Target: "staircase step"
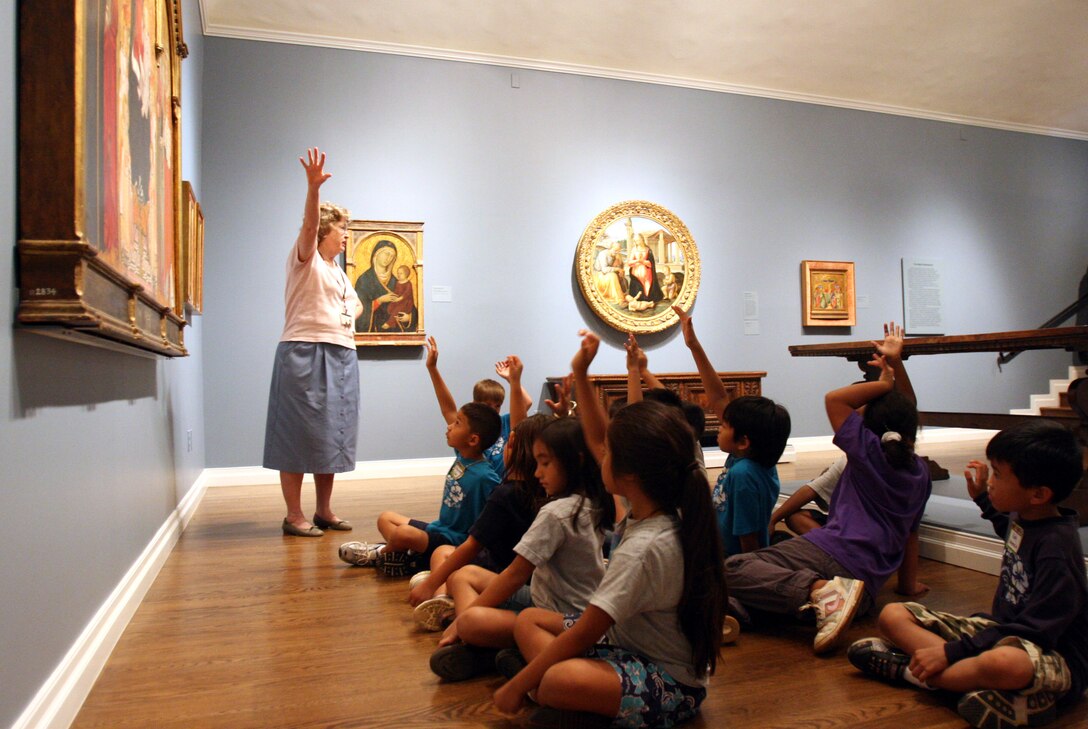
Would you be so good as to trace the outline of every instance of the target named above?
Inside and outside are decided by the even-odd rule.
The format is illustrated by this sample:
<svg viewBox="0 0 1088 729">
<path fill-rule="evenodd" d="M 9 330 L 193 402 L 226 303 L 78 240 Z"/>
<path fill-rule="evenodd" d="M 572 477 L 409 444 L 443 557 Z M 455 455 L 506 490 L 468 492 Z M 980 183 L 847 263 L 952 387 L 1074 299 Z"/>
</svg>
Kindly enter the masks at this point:
<svg viewBox="0 0 1088 729">
<path fill-rule="evenodd" d="M 1067 418 L 1074 417 L 1072 409 L 1068 407 L 1041 407 L 1039 413 L 1042 417 L 1055 418 Z"/>
</svg>

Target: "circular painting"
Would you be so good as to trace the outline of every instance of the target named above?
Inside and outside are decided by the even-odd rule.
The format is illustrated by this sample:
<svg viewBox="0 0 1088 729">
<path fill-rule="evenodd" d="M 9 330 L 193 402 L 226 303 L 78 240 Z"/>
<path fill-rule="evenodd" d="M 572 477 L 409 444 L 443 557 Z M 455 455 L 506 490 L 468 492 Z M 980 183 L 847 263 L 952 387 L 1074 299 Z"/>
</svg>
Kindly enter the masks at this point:
<svg viewBox="0 0 1088 729">
<path fill-rule="evenodd" d="M 598 215 L 586 228 L 579 242 L 576 255 L 577 277 L 583 296 L 593 311 L 609 325 L 623 332 L 648 333 L 664 330 L 679 320 L 671 308 L 675 305 L 686 311 L 691 309 L 700 283 L 700 265 L 696 246 L 685 224 L 669 210 L 648 201 L 628 201 L 614 205 Z"/>
</svg>

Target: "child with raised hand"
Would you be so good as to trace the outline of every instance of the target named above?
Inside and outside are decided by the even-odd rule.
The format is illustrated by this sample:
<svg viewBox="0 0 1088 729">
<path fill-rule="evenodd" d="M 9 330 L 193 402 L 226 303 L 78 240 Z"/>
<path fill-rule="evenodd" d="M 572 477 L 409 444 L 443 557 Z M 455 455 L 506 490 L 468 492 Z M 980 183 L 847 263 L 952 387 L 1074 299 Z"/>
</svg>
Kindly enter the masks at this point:
<svg viewBox="0 0 1088 729">
<path fill-rule="evenodd" d="M 532 401 L 528 393 L 521 385 L 522 365 L 516 356 L 511 356 L 494 364 L 496 373 L 511 385 L 511 404 L 510 413 L 501 415 L 501 409 L 506 395 L 501 383 L 491 379 L 480 380 L 473 386 L 473 402 L 481 403 L 491 408 L 500 415 L 500 435 L 483 453 L 501 480 L 504 474 L 503 447 L 512 427 L 525 418 Z M 436 339 L 431 335 L 425 344 L 427 351 L 426 366 L 442 416 L 447 423 L 451 423 L 457 412 L 456 402 L 438 369 L 438 349 Z"/>
<path fill-rule="evenodd" d="M 537 435 L 550 418 L 544 415 L 534 415 L 525 419 L 514 428 L 504 450 L 506 473 L 504 480 L 492 493 L 479 516 L 469 530 L 468 538 L 457 548 L 448 545 L 437 548 L 431 558 L 431 570 L 419 573 L 412 578 L 408 600 L 415 608 L 414 614 L 417 624 L 425 630 L 441 630 L 453 616 L 458 605 L 463 609 L 477 596 L 474 591 L 469 598 L 456 595 L 444 589 L 449 576 L 460 569 L 471 565 L 483 576 L 493 576 L 507 567 L 514 559 L 514 548 L 534 519 L 546 496 L 535 474 L 537 465 L 531 451 Z"/>
<path fill-rule="evenodd" d="M 691 352 L 699 373 L 708 401 L 707 407 L 720 415 L 721 423 L 718 435 L 718 444 L 722 451 L 729 454 L 725 466 L 714 487 L 713 498 L 724 548 L 727 555 L 754 551 L 769 544 L 768 525 L 781 488 L 776 465 L 785 448 L 791 426 L 789 414 L 784 407 L 765 397 L 747 395 L 727 402 L 727 392 L 696 336 L 691 317 L 679 307 L 673 306 L 680 319 L 684 340 Z"/>
<path fill-rule="evenodd" d="M 878 381 L 856 383 L 827 393 L 824 404 L 835 435 L 834 442 L 849 458 L 832 502 L 827 524 L 798 538 L 787 540 L 756 552 L 729 557 L 724 564 L 732 595 L 743 607 L 794 616 L 807 607 L 816 609 L 817 631 L 813 649 L 818 654 L 835 647 L 858 610 L 867 610 L 888 577 L 900 566 L 910 534 L 917 530 L 931 487 L 928 469 L 913 451 L 919 415 L 913 401 L 894 389 L 894 371 L 884 356 L 877 353 L 869 364 L 881 370 Z"/>
<path fill-rule="evenodd" d="M 499 478 L 483 456 L 483 451 L 497 439 L 500 429 L 499 416 L 494 410 L 480 403 L 467 403 L 458 410 L 446 429 L 447 444 L 454 449 L 456 457 L 447 474 L 438 519 L 428 523 L 390 511 L 381 512 L 376 523 L 385 543 L 349 542 L 339 545 L 340 560 L 356 566 L 378 568 L 388 576 L 401 577 L 418 571 L 442 545 L 458 546 L 467 539 L 469 531 L 495 487 L 499 484 Z"/>
<path fill-rule="evenodd" d="M 543 713 L 564 712 L 558 722 L 599 720 L 626 727 L 670 727 L 694 716 L 706 695 L 708 676 L 714 673 L 719 656 L 726 592 L 720 543 L 707 482 L 692 455 L 690 429 L 678 410 L 650 401 L 633 403 L 617 412 L 605 431 L 605 415 L 599 401 L 586 397 L 582 412 L 588 444 L 602 460 L 602 472 L 607 488 L 632 504 L 621 540 L 612 555 L 604 578 L 581 617 L 533 608 L 519 614 L 514 633 L 528 664 L 493 696 L 498 709 L 510 713 L 517 711 L 531 690 Z M 589 387 L 586 371 L 600 344 L 595 336 L 587 333 L 573 363 L 577 387 Z"/>
<path fill-rule="evenodd" d="M 978 461 L 971 461 L 965 474 L 969 493 L 1005 543 L 1000 576 L 990 613 L 964 617 L 934 611 L 914 602 L 888 604 L 880 614 L 879 627 L 889 641 L 869 637 L 852 644 L 848 654 L 855 667 L 885 680 L 964 693 L 956 709 L 974 727 L 1040 726 L 1055 718 L 1058 704 L 1080 699 L 1088 686 L 1088 588 L 1076 512 L 1058 506 L 1083 476 L 1082 453 L 1072 432 L 1052 421 L 1034 419 L 1001 431 L 987 444 L 986 455 L 992 469 Z"/>
<path fill-rule="evenodd" d="M 440 648 L 431 656 L 430 665 L 435 674 L 449 681 L 463 680 L 494 668 L 498 649 L 514 647 L 513 627 L 517 612 L 501 607 L 532 578 L 528 604 L 566 613 L 581 612 L 604 574 L 603 545 L 606 531 L 613 527 L 615 515 L 612 497 L 604 490 L 596 460 L 587 449 L 579 420 L 571 418 L 554 419 L 542 428 L 533 445 L 537 478 L 549 498 L 516 546 L 514 562 L 488 582 L 471 606 L 459 613 L 440 641 Z M 449 579 L 454 595 L 460 593 L 463 569 Z M 527 606 L 522 593 L 516 603 L 507 606 L 516 609 Z"/>
<path fill-rule="evenodd" d="M 832 497 L 847 463 L 847 457 L 843 455 L 817 477 L 800 488 L 772 513 L 769 530 L 773 540 L 776 526 L 781 521 L 796 535 L 803 535 L 827 523 L 827 513 Z M 872 342 L 878 354 L 882 355 L 892 370 L 895 390 L 917 405 L 916 396 L 902 359 L 903 341 L 903 328 L 892 321 L 884 324 L 884 340 Z M 919 560 L 918 531 L 913 531 L 910 536 L 904 550 L 904 556 L 897 573 L 896 593 L 908 597 L 918 597 L 928 592 L 929 587 L 918 580 L 918 564 Z M 824 511 L 802 508 L 815 501 L 821 501 Z"/>
</svg>

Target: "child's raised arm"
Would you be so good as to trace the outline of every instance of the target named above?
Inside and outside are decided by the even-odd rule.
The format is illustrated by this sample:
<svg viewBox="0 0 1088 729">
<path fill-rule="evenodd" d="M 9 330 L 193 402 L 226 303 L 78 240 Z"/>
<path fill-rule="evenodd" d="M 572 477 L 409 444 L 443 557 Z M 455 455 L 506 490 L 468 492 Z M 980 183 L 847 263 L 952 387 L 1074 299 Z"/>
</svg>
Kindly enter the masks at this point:
<svg viewBox="0 0 1088 729">
<path fill-rule="evenodd" d="M 679 317 L 685 343 L 691 352 L 700 376 L 707 400 L 707 408 L 719 416 L 723 414 L 727 401 L 727 393 L 725 387 L 703 349 L 695 334 L 691 317 L 678 306 L 672 306 L 673 310 Z"/>
<path fill-rule="evenodd" d="M 884 325 L 885 336 L 883 341 L 873 341 L 874 346 L 879 354 L 883 356 L 893 371 L 895 389 L 910 399 L 917 406 L 917 399 L 903 361 L 902 354 L 904 340 L 902 327 L 891 321 Z"/>
<path fill-rule="evenodd" d="M 877 354 L 868 364 L 881 368 L 880 380 L 870 382 L 860 382 L 828 392 L 825 397 L 825 407 L 832 428 L 836 433 L 852 412 L 892 390 L 894 382 L 893 371 L 882 355 Z"/>
<path fill-rule="evenodd" d="M 427 340 L 426 346 L 427 352 L 426 366 L 431 379 L 440 410 L 446 422 L 451 423 L 455 419 L 458 409 L 456 402 L 438 370 L 437 364 L 438 360 L 438 350 L 435 338 L 431 335 Z"/>
<path fill-rule="evenodd" d="M 507 381 L 510 391 L 510 427 L 512 428 L 527 417 L 528 411 L 532 404 L 532 397 L 522 385 L 520 379 L 523 372 L 523 366 L 519 358 L 514 355 L 510 355 L 505 359 L 495 363 L 496 374 Z M 516 400 L 520 409 L 520 414 L 515 412 L 515 404 Z M 516 364 L 517 370 L 515 374 L 514 368 Z M 512 378 L 516 377 L 516 381 Z"/>
<path fill-rule="evenodd" d="M 503 376 L 503 370 L 510 387 L 510 429 L 514 428 L 528 416 L 528 411 L 532 403 L 531 397 L 521 384 L 521 378 L 524 368 L 520 359 L 515 355 L 511 355 L 502 363 L 496 363 L 496 372 Z M 499 364 L 505 364 L 501 372 Z"/>
<path fill-rule="evenodd" d="M 628 337 L 624 344 L 626 352 L 627 382 L 627 404 L 638 402 L 643 399 L 642 392 L 641 372 L 643 365 L 641 361 L 645 359 L 645 355 L 640 348 L 633 333 L 629 333 Z"/>
<path fill-rule="evenodd" d="M 599 338 L 590 331 L 583 329 L 578 332 L 583 337 L 580 348 L 572 360 L 571 366 L 574 377 L 575 390 L 579 393 L 582 427 L 587 447 L 599 463 L 603 460 L 607 425 L 607 416 L 602 404 L 596 396 L 588 377 L 588 367 L 597 354 L 600 342 Z"/>
</svg>

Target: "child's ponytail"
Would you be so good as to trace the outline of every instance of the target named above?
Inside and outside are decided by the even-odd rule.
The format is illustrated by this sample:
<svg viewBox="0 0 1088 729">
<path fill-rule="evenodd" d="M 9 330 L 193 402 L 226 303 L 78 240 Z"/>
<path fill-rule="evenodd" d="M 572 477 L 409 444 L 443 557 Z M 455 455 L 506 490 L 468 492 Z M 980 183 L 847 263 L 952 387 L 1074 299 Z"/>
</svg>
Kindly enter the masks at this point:
<svg viewBox="0 0 1088 729">
<path fill-rule="evenodd" d="M 887 461 L 893 468 L 903 470 L 912 468 L 915 462 L 914 448 L 919 418 L 916 405 L 912 400 L 895 389 L 868 403 L 864 411 L 863 422 L 867 428 L 881 437 L 881 446 Z"/>
<path fill-rule="evenodd" d="M 608 443 L 613 474 L 618 475 L 636 475 L 643 491 L 664 513 L 679 517 L 679 536 L 683 554 L 683 587 L 677 611 L 681 630 L 692 646 L 692 665 L 698 676 L 714 672 L 718 658 L 725 611 L 726 592 L 721 541 L 710 496 L 710 487 L 695 458 L 695 442 L 690 427 L 678 410 L 649 400 L 631 404 L 617 412 L 608 429 Z"/>
</svg>

